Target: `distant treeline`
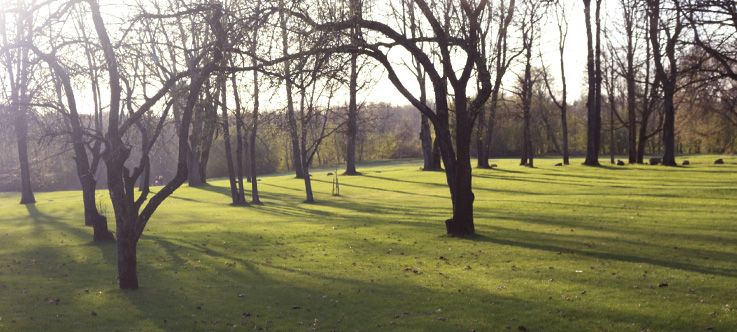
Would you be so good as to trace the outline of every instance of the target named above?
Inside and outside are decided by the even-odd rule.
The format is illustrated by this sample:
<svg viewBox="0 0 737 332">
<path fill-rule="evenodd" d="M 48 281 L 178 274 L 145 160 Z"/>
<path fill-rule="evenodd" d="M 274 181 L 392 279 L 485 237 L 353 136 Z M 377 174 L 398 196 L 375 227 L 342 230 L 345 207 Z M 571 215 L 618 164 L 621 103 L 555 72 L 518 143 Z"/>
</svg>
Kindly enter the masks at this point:
<svg viewBox="0 0 737 332">
<path fill-rule="evenodd" d="M 380 103 L 364 105 L 359 111 L 360 129 L 358 133 L 357 160 L 362 161 L 407 158 L 423 158 L 419 138 L 420 114 L 410 106 L 395 106 Z M 49 112 L 35 115 L 29 126 L 32 179 L 34 187 L 42 191 L 76 189 L 80 187 L 73 160 L 74 154 L 67 138 L 58 127 L 58 115 Z M 737 128 L 724 121 L 720 113 L 712 111 L 713 103 L 702 104 L 696 99 L 689 105 L 690 111 L 679 113 L 678 152 L 682 154 L 709 153 L 737 153 Z M 284 128 L 284 112 L 272 112 L 263 117 L 257 147 L 259 157 L 257 164 L 259 174 L 269 174 L 292 170 L 288 132 Z M 492 157 L 518 157 L 522 151 L 522 125 L 518 101 L 512 96 L 501 103 L 492 142 Z M 532 134 L 537 155 L 559 154 L 560 120 L 554 105 L 540 92 L 540 98 L 535 98 Z M 9 116 L 0 115 L 0 141 L 7 143 L 0 146 L 0 192 L 19 191 L 17 149 Z M 160 176 L 167 179 L 175 173 L 177 139 L 173 117 L 170 125 L 165 126 L 161 138 L 154 146 L 151 156 L 151 179 Z M 345 152 L 344 130 L 338 129 L 322 144 L 313 161 L 313 167 L 326 167 L 343 165 Z M 570 147 L 572 155 L 583 155 L 586 147 L 586 110 L 583 102 L 577 102 L 570 106 L 569 123 Z M 227 169 L 220 130 L 216 129 L 208 160 L 206 176 L 210 178 L 227 177 Z M 624 126 L 614 125 L 615 153 L 624 156 L 627 151 L 627 132 Z M 660 154 L 660 139 L 651 139 L 648 151 L 652 154 Z M 106 183 L 104 164 L 98 171 L 99 186 L 105 187 Z M 602 152 L 609 153 L 609 135 L 603 135 Z M 335 127 L 341 128 L 345 119 L 339 116 L 330 119 Z M 603 113 L 604 122 L 609 124 L 608 113 Z M 476 155 L 475 144 L 471 152 Z"/>
</svg>

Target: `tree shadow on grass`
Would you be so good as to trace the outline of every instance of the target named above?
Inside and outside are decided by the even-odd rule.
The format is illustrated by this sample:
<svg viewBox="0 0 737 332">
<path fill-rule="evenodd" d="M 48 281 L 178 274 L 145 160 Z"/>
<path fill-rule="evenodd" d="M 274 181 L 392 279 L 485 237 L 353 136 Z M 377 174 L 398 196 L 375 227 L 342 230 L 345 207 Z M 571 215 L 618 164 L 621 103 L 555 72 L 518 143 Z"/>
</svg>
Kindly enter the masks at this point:
<svg viewBox="0 0 737 332">
<path fill-rule="evenodd" d="M 357 188 L 366 190 L 379 191 L 389 192 L 408 195 L 415 196 L 420 196 L 438 198 L 447 198 L 446 196 L 429 194 L 425 194 L 416 192 L 412 192 L 385 188 L 373 187 L 366 186 L 354 184 L 349 184 L 344 182 L 340 184 L 342 188 L 343 187 Z M 312 179 L 315 182 L 319 182 L 329 184 L 333 183 L 325 180 Z M 367 174 L 363 177 L 369 177 Z"/>
<path fill-rule="evenodd" d="M 539 183 L 548 185 L 555 184 L 570 186 L 585 187 L 594 187 L 594 185 L 568 181 L 555 181 L 551 179 L 534 179 L 527 177 L 509 176 L 505 175 L 493 174 L 487 175 L 473 175 L 476 177 L 484 179 L 502 180 L 529 183 Z"/>
<path fill-rule="evenodd" d="M 636 246 L 631 243 L 620 243 L 614 247 L 631 249 L 615 252 L 609 249 L 605 251 L 597 250 L 593 247 L 589 249 L 580 248 L 586 241 L 594 243 L 603 239 L 594 237 L 578 235 L 568 236 L 529 231 L 515 230 L 491 226 L 484 227 L 491 228 L 494 235 L 479 235 L 469 238 L 469 240 L 550 252 L 555 253 L 565 253 L 606 260 L 633 263 L 641 263 L 693 272 L 733 278 L 737 277 L 737 268 L 720 268 L 709 265 L 698 265 L 671 258 L 659 258 L 646 254 L 651 252 L 659 246 L 642 243 Z M 712 252 L 708 254 L 726 263 L 737 262 L 737 255 L 721 252 Z M 698 252 L 682 248 L 672 255 L 675 257 L 679 254 L 686 258 L 697 258 Z M 618 242 L 618 240 L 610 238 L 603 238 L 608 242 Z M 640 254 L 626 253 L 632 251 Z"/>
<path fill-rule="evenodd" d="M 147 272 L 146 283 L 164 286 L 165 294 L 176 293 L 172 296 L 157 297 L 157 292 L 145 287 L 134 293 L 125 293 L 129 301 L 143 312 L 150 312 L 160 328 L 220 329 L 235 324 L 250 327 L 298 329 L 300 321 L 311 322 L 317 317 L 325 329 L 349 330 L 355 328 L 445 330 L 500 330 L 507 326 L 523 325 L 532 330 L 577 330 L 588 321 L 598 322 L 605 321 L 623 326 L 669 330 L 676 328 L 703 329 L 701 320 L 660 316 L 621 309 L 612 310 L 606 303 L 596 304 L 572 303 L 559 300 L 548 300 L 543 296 L 532 297 L 495 294 L 467 283 L 450 283 L 443 289 L 429 288 L 418 283 L 420 277 L 408 276 L 403 271 L 389 271 L 379 280 L 366 280 L 353 277 L 345 277 L 337 265 L 331 274 L 321 270 L 301 268 L 299 263 L 275 263 L 247 258 L 250 247 L 270 247 L 270 241 L 252 235 L 238 234 L 243 243 L 229 251 L 187 240 L 155 239 L 156 244 L 172 247 L 166 254 L 183 256 L 170 262 L 187 260 L 200 262 L 204 267 L 179 270 L 180 279 L 170 280 L 172 270 L 162 269 Z M 557 245 L 534 246 L 517 241 L 502 240 L 486 236 L 480 236 L 471 240 L 503 245 L 513 245 L 538 250 L 559 250 L 566 247 Z M 190 321 L 167 325 L 162 319 L 173 313 L 152 311 L 153 305 L 168 308 L 182 307 L 177 313 Z M 629 256 L 593 258 L 627 260 Z M 240 320 L 244 310 L 253 316 L 245 320 Z M 275 319 L 295 326 L 273 325 Z M 230 261 L 238 263 L 231 267 L 218 261 Z M 382 322 L 392 322 L 387 326 L 375 325 Z M 287 242 L 286 252 L 294 252 Z M 591 254 L 566 251 L 567 254 Z M 263 259 L 265 255 L 253 255 Z M 239 299 L 241 291 L 245 296 Z M 724 322 L 714 326 L 729 324 Z M 436 308 L 442 308 L 441 314 Z"/>
</svg>

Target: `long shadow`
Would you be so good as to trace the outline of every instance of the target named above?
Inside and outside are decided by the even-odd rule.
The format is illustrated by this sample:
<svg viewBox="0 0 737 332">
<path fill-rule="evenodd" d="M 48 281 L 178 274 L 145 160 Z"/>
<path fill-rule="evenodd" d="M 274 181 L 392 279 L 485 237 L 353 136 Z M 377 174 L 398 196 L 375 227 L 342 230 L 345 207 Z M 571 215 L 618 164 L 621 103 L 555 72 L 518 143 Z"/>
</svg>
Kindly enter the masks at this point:
<svg viewBox="0 0 737 332">
<path fill-rule="evenodd" d="M 286 300 L 290 306 L 295 304 L 320 312 L 319 304 L 315 304 L 314 300 L 305 302 L 305 298 L 309 299 L 311 294 L 339 296 L 347 290 L 356 290 L 364 295 L 341 298 L 344 308 L 353 308 L 365 311 L 367 307 L 379 312 L 389 309 L 395 311 L 404 311 L 406 315 L 429 315 L 435 307 L 427 308 L 427 304 L 418 303 L 413 300 L 420 294 L 425 300 L 451 295 L 405 282 L 392 282 L 388 279 L 376 282 L 336 276 L 339 274 L 329 274 L 282 265 L 252 260 L 188 241 L 178 240 L 182 245 L 173 245 L 178 250 L 171 250 L 174 254 L 194 251 L 198 256 L 209 256 L 236 262 L 247 269 L 243 272 L 224 268 L 217 268 L 215 273 L 220 276 L 221 282 L 228 279 L 249 283 L 258 283 L 260 287 L 269 289 L 268 295 L 260 293 L 254 295 L 253 301 L 262 304 L 274 304 L 275 299 Z M 493 330 L 499 319 L 506 324 L 509 319 L 514 320 L 515 312 L 529 312 L 533 307 L 536 314 L 524 316 L 525 324 L 538 329 L 554 327 L 565 329 L 565 325 L 573 322 L 558 316 L 563 312 L 582 320 L 605 317 L 620 324 L 638 323 L 650 328 L 671 329 L 673 325 L 696 327 L 698 323 L 683 321 L 674 322 L 645 314 L 607 309 L 604 315 L 600 308 L 580 306 L 558 302 L 532 301 L 515 297 L 492 294 L 487 290 L 470 286 L 467 295 L 463 296 L 465 304 L 492 300 L 505 309 L 500 312 L 487 313 L 481 321 L 470 327 L 461 322 L 457 325 L 443 325 L 443 328 L 487 328 Z M 506 245 L 525 245 L 518 242 L 501 240 L 483 236 L 479 236 L 473 240 Z M 576 253 L 561 247 L 551 246 L 531 246 L 531 249 L 554 250 Z M 282 272 L 289 280 L 270 278 L 271 273 L 262 273 L 269 270 Z M 324 286 L 319 289 L 308 286 L 298 280 L 316 280 Z M 147 302 L 137 298 L 131 298 L 131 302 L 145 310 L 148 306 Z M 474 305 L 463 310 L 470 310 L 476 315 L 486 311 L 482 306 Z M 422 326 L 429 328 L 438 323 L 414 323 L 406 328 Z M 195 289 L 192 285 L 180 282 L 179 286 Z M 627 261 L 628 256 L 616 256 L 617 259 Z M 336 322 L 335 328 L 347 328 Z M 168 298 L 167 302 L 180 301 Z M 634 262 L 643 262 L 635 257 Z M 203 301 L 208 306 L 212 304 L 208 301 Z M 456 286 L 465 288 L 470 285 Z M 292 315 L 301 315 L 298 311 Z M 217 314 L 222 316 L 223 312 Z"/>
<path fill-rule="evenodd" d="M 104 242 L 100 243 L 92 240 L 92 234 L 84 231 L 81 227 L 84 227 L 91 230 L 91 228 L 83 225 L 83 218 L 79 218 L 80 228 L 69 226 L 68 224 L 38 210 L 35 204 L 27 204 L 25 205 L 30 217 L 34 222 L 34 234 L 37 235 L 43 232 L 47 232 L 47 228 L 51 228 L 57 231 L 65 232 L 81 239 L 88 239 L 85 245 L 98 248 L 103 255 L 105 261 L 111 264 L 116 261 L 116 258 L 114 242 Z"/>
<path fill-rule="evenodd" d="M 415 192 L 411 192 L 398 190 L 394 190 L 382 188 L 372 187 L 353 184 L 341 183 L 341 187 L 350 187 L 363 189 L 397 193 L 402 194 L 414 196 L 421 196 L 447 199 L 449 197 L 438 195 L 424 194 Z M 312 179 L 316 182 L 329 183 L 332 183 L 324 180 Z"/>
<path fill-rule="evenodd" d="M 386 181 L 395 182 L 399 182 L 411 184 L 416 184 L 430 186 L 434 186 L 447 188 L 447 184 L 441 183 L 428 182 L 418 181 L 414 181 L 403 179 L 393 178 L 374 175 L 370 175 L 366 174 L 368 175 L 364 175 L 364 177 L 371 178 L 373 178 Z"/>
<path fill-rule="evenodd" d="M 501 236 L 478 235 L 468 239 L 473 241 L 493 243 L 495 244 L 519 247 L 556 253 L 567 253 L 607 260 L 635 263 L 644 263 L 669 268 L 699 273 L 723 276 L 732 278 L 737 277 L 737 269 L 723 269 L 712 267 L 708 267 L 671 260 L 658 259 L 653 257 L 579 249 L 568 245 L 562 245 L 559 240 L 540 240 L 554 236 L 535 232 L 513 231 L 509 229 L 495 227 L 491 226 L 492 229 L 496 229 Z M 574 242 L 567 242 L 570 244 Z"/>
<path fill-rule="evenodd" d="M 510 181 L 530 183 L 555 184 L 584 187 L 594 187 L 593 185 L 574 182 L 554 181 L 550 180 L 534 179 L 521 177 L 498 175 L 488 174 L 490 175 L 475 175 L 476 177 L 483 178 Z"/>
<path fill-rule="evenodd" d="M 208 202 L 201 200 L 200 200 L 189 198 L 184 197 L 176 195 L 171 195 L 170 198 L 181 200 L 189 202 L 198 203 L 208 203 Z"/>
</svg>

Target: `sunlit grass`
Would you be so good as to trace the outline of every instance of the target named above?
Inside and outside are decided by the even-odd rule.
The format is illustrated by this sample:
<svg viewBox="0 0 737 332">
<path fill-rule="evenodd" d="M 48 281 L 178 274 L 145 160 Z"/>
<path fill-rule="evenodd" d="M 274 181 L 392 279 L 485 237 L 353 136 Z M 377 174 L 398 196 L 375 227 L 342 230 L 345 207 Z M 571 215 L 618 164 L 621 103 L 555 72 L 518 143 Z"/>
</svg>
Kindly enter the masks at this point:
<svg viewBox="0 0 737 332">
<path fill-rule="evenodd" d="M 555 331 L 605 330 L 732 331 L 737 325 L 737 157 L 726 158 L 728 165 L 711 165 L 716 156 L 691 157 L 689 167 L 636 166 L 589 168 L 583 166 L 553 167 L 557 160 L 539 159 L 535 170 L 519 167 L 516 160 L 500 160 L 498 170 L 475 170 L 477 238 L 459 239 L 445 237 L 443 222 L 451 212 L 443 173 L 420 172 L 418 162 L 386 162 L 363 167 L 361 177 L 340 177 L 341 197 L 331 197 L 331 176 L 320 170 L 312 171 L 317 204 L 303 204 L 302 181 L 289 176 L 264 177 L 260 184 L 264 206 L 231 208 L 225 181 L 214 181 L 207 188 L 182 188 L 159 209 L 139 245 L 139 274 L 141 289 L 130 293 L 117 290 L 114 245 L 92 245 L 90 229 L 83 227 L 80 195 L 76 192 L 39 193 L 36 206 L 18 206 L 16 194 L 0 194 L 0 330 L 136 331 L 227 330 L 397 330 L 502 331 L 506 330 Z"/>
</svg>

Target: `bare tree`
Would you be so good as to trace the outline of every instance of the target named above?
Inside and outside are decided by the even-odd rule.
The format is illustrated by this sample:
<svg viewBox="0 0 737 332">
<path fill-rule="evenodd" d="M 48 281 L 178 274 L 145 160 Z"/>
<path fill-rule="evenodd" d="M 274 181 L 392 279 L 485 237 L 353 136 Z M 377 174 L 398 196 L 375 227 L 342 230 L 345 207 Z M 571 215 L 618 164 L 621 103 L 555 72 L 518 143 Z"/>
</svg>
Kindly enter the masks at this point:
<svg viewBox="0 0 737 332">
<path fill-rule="evenodd" d="M 423 156 L 423 171 L 437 171 L 441 170 L 441 159 L 439 156 L 439 147 L 436 140 L 433 140 L 431 124 L 427 116 L 420 112 L 420 132 L 419 134 Z M 408 35 L 413 39 L 421 39 L 425 38 L 425 30 L 422 25 L 422 21 L 418 19 L 417 8 L 412 5 L 412 1 L 401 1 L 401 12 L 394 15 L 401 17 L 402 28 L 403 34 Z M 427 82 L 427 75 L 421 64 L 416 58 L 412 57 L 412 63 L 411 65 L 412 73 L 417 81 L 419 92 L 419 101 L 424 104 L 431 105 L 428 101 Z M 426 47 L 424 43 L 418 44 L 422 50 Z"/>
<path fill-rule="evenodd" d="M 663 153 L 662 164 L 668 166 L 676 166 L 675 155 L 675 110 L 674 97 L 677 89 L 678 77 L 678 67 L 676 53 L 676 47 L 684 25 L 679 0 L 673 0 L 669 2 L 661 2 L 661 0 L 647 0 L 648 14 L 650 23 L 649 28 L 650 42 L 652 46 L 653 60 L 655 67 L 655 77 L 663 91 L 663 107 L 664 119 L 662 132 L 663 136 Z M 661 40 L 664 36 L 666 42 L 661 46 Z M 665 7 L 666 3 L 670 3 L 671 7 Z M 665 58 L 668 63 L 666 68 Z"/>
<path fill-rule="evenodd" d="M 587 39 L 587 63 L 588 83 L 587 112 L 587 141 L 586 158 L 583 165 L 594 166 L 599 166 L 600 135 L 601 137 L 600 84 L 601 75 L 600 72 L 600 37 L 601 29 L 600 14 L 601 0 L 596 0 L 595 28 L 596 30 L 596 42 L 594 45 L 594 38 L 592 30 L 591 15 L 591 0 L 583 0 Z"/>
<path fill-rule="evenodd" d="M 29 90 L 33 65 L 27 47 L 4 47 L 4 66 L 7 73 L 7 80 L 10 90 L 10 108 L 14 118 L 14 126 L 20 170 L 21 199 L 19 204 L 32 204 L 36 202 L 31 183 L 31 173 L 28 152 L 28 119 L 30 114 L 31 96 Z M 21 45 L 30 43 L 33 36 L 33 12 L 25 2 L 18 1 L 14 10 L 0 13 L 0 34 L 3 45 Z M 15 23 L 13 36 L 8 36 L 7 23 Z M 8 22 L 6 16 L 10 16 L 15 13 L 14 21 Z"/>
<path fill-rule="evenodd" d="M 637 17 L 637 11 L 640 5 L 640 0 L 620 0 L 620 4 L 623 12 L 623 26 L 626 38 L 626 45 L 625 49 L 626 55 L 626 64 L 624 67 L 624 77 L 626 81 L 627 98 L 626 103 L 627 107 L 628 151 L 628 160 L 631 165 L 637 162 L 637 150 L 636 146 L 637 134 L 636 101 L 636 80 L 635 53 L 638 46 L 638 42 L 636 25 Z"/>
<path fill-rule="evenodd" d="M 292 160 L 292 164 L 295 169 L 295 174 L 297 178 L 304 178 L 307 174 L 302 168 L 303 162 L 300 155 L 300 146 L 296 115 L 295 114 L 295 108 L 293 98 L 293 83 L 291 82 L 292 72 L 292 62 L 289 56 L 289 46 L 288 21 L 289 17 L 281 10 L 279 15 L 280 31 L 281 29 L 282 54 L 285 58 L 283 65 L 283 73 L 285 90 L 287 101 L 287 112 L 288 128 L 291 142 Z M 280 8 L 286 8 L 286 3 L 282 0 L 279 2 Z"/>
<path fill-rule="evenodd" d="M 358 26 L 386 38 L 387 42 L 372 43 L 365 40 L 355 47 L 348 45 L 347 52 L 357 48 L 364 54 L 377 60 L 387 71 L 389 78 L 399 91 L 404 96 L 432 122 L 440 146 L 453 205 L 453 218 L 446 221 L 446 230 L 448 234 L 461 236 L 474 234 L 473 209 L 474 195 L 472 189 L 470 154 L 470 143 L 476 118 L 492 92 L 491 76 L 485 58 L 480 55 L 482 20 L 487 10 L 486 1 L 448 1 L 440 3 L 430 3 L 424 0 L 416 0 L 411 4 L 417 7 L 432 29 L 432 37 L 427 38 L 428 42 L 437 43 L 439 64 L 432 63 L 431 56 L 417 46 L 411 37 L 384 23 L 362 18 L 355 18 L 339 21 L 317 22 L 303 11 L 291 13 L 321 31 L 343 31 Z M 397 75 L 394 65 L 388 60 L 385 48 L 399 47 L 408 52 L 421 63 L 433 87 L 435 95 L 435 109 L 421 102 L 407 88 Z M 453 49 L 466 54 L 466 58 L 461 69 L 457 70 L 452 65 L 457 58 Z M 450 105 L 451 98 L 455 117 L 453 135 L 450 129 Z M 468 97 L 473 88 L 469 86 L 474 76 L 478 87 L 474 97 Z M 459 17 L 450 19 L 451 12 Z M 448 94 L 450 88 L 455 94 Z"/>
<path fill-rule="evenodd" d="M 563 165 L 570 165 L 569 141 L 568 124 L 568 115 L 567 86 L 564 56 L 565 48 L 568 32 L 568 23 L 566 15 L 566 6 L 563 1 L 559 1 L 555 4 L 556 22 L 558 30 L 558 39 L 559 63 L 561 87 L 561 94 L 560 98 L 556 97 L 551 87 L 550 80 L 547 70 L 543 64 L 543 70 L 542 77 L 549 96 L 560 112 L 561 120 L 561 132 Z"/>
<path fill-rule="evenodd" d="M 259 91 L 260 87 L 258 70 L 253 70 L 253 95 L 252 126 L 250 132 L 249 154 L 252 201 L 253 204 L 262 204 L 260 198 L 258 187 L 258 171 L 256 159 L 257 157 L 257 148 L 258 128 L 260 116 L 260 100 Z M 257 50 L 259 41 L 258 37 L 261 25 L 260 21 L 257 21 L 253 28 L 251 43 L 251 60 L 254 67 L 258 66 L 258 60 L 255 54 Z M 260 12 L 261 1 L 257 1 L 256 12 Z"/>
<path fill-rule="evenodd" d="M 345 175 L 359 175 L 356 169 L 356 140 L 358 132 L 358 106 L 357 102 L 358 82 L 359 69 L 358 62 L 358 52 L 354 52 L 350 54 L 349 77 L 349 95 L 348 116 L 346 136 L 346 166 Z M 355 16 L 362 16 L 364 8 L 363 0 L 349 0 L 350 15 Z M 356 25 L 349 30 L 351 44 L 354 45 L 357 43 L 357 39 L 361 38 L 360 34 L 360 30 Z"/>
<path fill-rule="evenodd" d="M 496 15 L 498 20 L 497 33 L 493 48 L 493 55 L 492 60 L 494 71 L 493 85 L 488 106 L 489 113 L 487 117 L 483 108 L 480 112 L 478 135 L 479 135 L 477 144 L 479 152 L 478 163 L 478 168 L 489 168 L 489 159 L 491 152 L 494 126 L 496 122 L 496 117 L 502 84 L 505 75 L 515 58 L 522 54 L 523 50 L 522 48 L 516 51 L 509 49 L 508 36 L 508 29 L 513 20 L 516 8 L 516 4 L 515 0 L 510 0 L 506 6 L 504 1 L 500 1 L 497 9 L 498 15 Z M 491 7 L 493 2 L 489 1 L 489 18 L 494 18 L 492 14 L 495 9 Z M 482 33 L 490 40 L 495 40 L 492 38 L 488 38 L 490 35 L 489 28 Z"/>
<path fill-rule="evenodd" d="M 651 118 L 656 111 L 660 86 L 659 81 L 651 79 L 652 69 L 651 63 L 652 57 L 652 50 L 649 33 L 651 21 L 647 19 L 644 26 L 645 32 L 645 43 L 646 49 L 644 61 L 645 65 L 644 71 L 645 75 L 643 82 L 644 87 L 642 97 L 641 113 L 639 122 L 640 126 L 638 135 L 637 152 L 637 163 L 643 165 L 648 141 L 662 130 L 662 121 L 654 121 L 656 129 L 651 128 L 653 122 Z"/>
<path fill-rule="evenodd" d="M 524 72 L 520 80 L 520 87 L 518 95 L 522 105 L 523 121 L 523 145 L 520 165 L 530 167 L 534 167 L 534 150 L 531 125 L 532 119 L 532 103 L 533 87 L 535 83 L 535 79 L 532 72 L 532 56 L 540 21 L 542 17 L 539 12 L 541 8 L 542 3 L 530 0 L 523 1 L 523 16 L 521 24 L 522 40 L 522 46 L 524 50 Z"/>
<path fill-rule="evenodd" d="M 227 49 L 227 40 L 222 25 L 223 8 L 217 4 L 197 7 L 171 14 L 150 14 L 145 17 L 164 19 L 177 19 L 185 15 L 199 15 L 204 21 L 203 27 L 209 27 L 215 38 L 212 44 L 217 45 L 202 48 L 188 65 L 187 70 L 181 73 L 172 73 L 165 82 L 160 82 L 160 88 L 134 108 L 128 106 L 129 112 L 124 118 L 121 103 L 123 99 L 121 81 L 128 81 L 123 75 L 123 66 L 118 60 L 120 56 L 116 47 L 111 40 L 97 1 L 87 0 L 93 24 L 105 59 L 110 97 L 107 131 L 105 135 L 105 163 L 107 167 L 108 189 L 115 214 L 116 222 L 117 261 L 119 286 L 123 289 L 138 289 L 137 262 L 137 244 L 142 235 L 147 224 L 160 204 L 186 181 L 188 174 L 189 130 L 192 120 L 193 112 L 205 83 L 222 62 L 224 49 Z M 141 152 L 141 158 L 137 165 L 131 169 L 126 165 L 130 155 L 130 146 L 124 142 L 126 133 L 142 115 L 151 112 L 155 105 L 165 97 L 180 80 L 187 77 L 191 77 L 186 105 L 182 111 L 179 121 L 179 147 L 176 175 L 162 188 L 150 197 L 147 189 L 137 195 L 133 189 L 149 157 L 151 144 Z M 151 137 L 150 142 L 155 142 L 160 133 L 161 125 Z M 128 94 L 125 98 L 127 104 L 133 102 L 130 93 L 135 90 L 127 89 Z M 161 113 L 159 124 L 163 123 L 168 114 L 166 109 Z"/>
<path fill-rule="evenodd" d="M 713 78 L 729 78 L 737 81 L 737 51 L 734 46 L 737 38 L 737 3 L 729 0 L 681 0 L 675 4 L 680 5 L 685 17 L 692 29 L 694 36 L 693 43 L 705 52 L 712 61 L 709 65 L 702 67 L 702 71 L 711 73 Z"/>
</svg>

